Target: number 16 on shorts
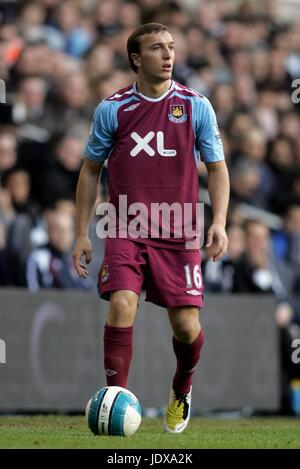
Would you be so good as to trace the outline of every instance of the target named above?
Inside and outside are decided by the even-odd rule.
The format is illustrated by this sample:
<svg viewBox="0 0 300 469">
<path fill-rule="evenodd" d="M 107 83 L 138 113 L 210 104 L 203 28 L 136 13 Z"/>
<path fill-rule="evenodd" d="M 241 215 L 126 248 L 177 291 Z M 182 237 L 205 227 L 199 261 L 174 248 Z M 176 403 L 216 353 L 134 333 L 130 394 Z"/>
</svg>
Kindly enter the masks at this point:
<svg viewBox="0 0 300 469">
<path fill-rule="evenodd" d="M 197 290 L 193 290 L 191 291 L 187 291 L 187 293 L 196 292 L 199 294 L 197 291 L 203 289 L 203 283 L 200 265 L 198 264 L 194 265 L 192 268 L 190 264 L 186 264 L 184 267 L 185 276 L 186 284 L 186 288 L 189 289 L 196 288 Z"/>
</svg>

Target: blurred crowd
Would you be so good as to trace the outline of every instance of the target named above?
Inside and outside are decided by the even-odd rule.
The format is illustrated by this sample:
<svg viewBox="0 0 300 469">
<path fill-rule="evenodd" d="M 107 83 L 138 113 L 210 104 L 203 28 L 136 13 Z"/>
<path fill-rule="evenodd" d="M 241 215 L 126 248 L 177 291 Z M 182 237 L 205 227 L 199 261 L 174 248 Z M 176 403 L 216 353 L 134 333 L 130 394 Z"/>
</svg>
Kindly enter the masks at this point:
<svg viewBox="0 0 300 469">
<path fill-rule="evenodd" d="M 278 0 L 196 0 L 135 0 L 3 0 L 0 4 L 0 78 L 6 82 L 7 104 L 0 107 L 0 286 L 26 286 L 34 292 L 43 287 L 94 289 L 103 252 L 103 244 L 95 234 L 95 220 L 91 224 L 91 236 L 95 245 L 90 280 L 79 280 L 73 271 L 71 253 L 74 236 L 75 190 L 93 110 L 100 101 L 118 89 L 128 85 L 136 78 L 129 67 L 126 50 L 127 37 L 138 24 L 154 21 L 169 25 L 175 40 L 176 52 L 174 79 L 200 92 L 210 99 L 216 111 L 230 174 L 232 191 L 228 221 L 229 253 L 221 262 L 216 263 L 204 258 L 203 268 L 207 291 L 220 292 L 274 293 L 277 299 L 276 320 L 288 344 L 293 337 L 300 337 L 300 118 L 299 110 L 300 79 L 300 16 L 287 23 L 277 15 Z M 207 199 L 207 177 L 204 164 L 199 164 L 200 200 Z M 98 200 L 106 199 L 107 172 L 104 168 Z M 292 366 L 287 372 L 289 380 L 295 371 Z"/>
</svg>

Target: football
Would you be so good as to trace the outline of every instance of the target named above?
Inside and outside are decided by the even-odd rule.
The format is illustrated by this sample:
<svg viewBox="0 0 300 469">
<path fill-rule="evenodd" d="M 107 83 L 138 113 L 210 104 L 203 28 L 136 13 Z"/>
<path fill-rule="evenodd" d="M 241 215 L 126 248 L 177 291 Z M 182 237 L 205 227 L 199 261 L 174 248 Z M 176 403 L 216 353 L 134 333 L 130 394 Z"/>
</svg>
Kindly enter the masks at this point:
<svg viewBox="0 0 300 469">
<path fill-rule="evenodd" d="M 109 386 L 100 389 L 88 402 L 86 406 L 86 419 L 90 430 L 96 435 L 131 436 L 138 430 L 141 422 L 142 409 L 138 399 L 132 392 L 124 388 L 116 386 Z"/>
</svg>

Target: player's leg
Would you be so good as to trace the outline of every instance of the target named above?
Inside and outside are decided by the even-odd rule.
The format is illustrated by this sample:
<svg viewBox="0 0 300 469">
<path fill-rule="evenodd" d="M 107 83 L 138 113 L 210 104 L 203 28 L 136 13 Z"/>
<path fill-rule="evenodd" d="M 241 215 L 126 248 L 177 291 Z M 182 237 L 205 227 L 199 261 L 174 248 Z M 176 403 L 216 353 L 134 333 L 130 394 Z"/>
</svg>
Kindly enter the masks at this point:
<svg viewBox="0 0 300 469">
<path fill-rule="evenodd" d="M 203 282 L 201 272 L 201 257 L 199 251 L 179 251 L 149 248 L 149 254 L 151 273 L 147 290 L 147 299 L 167 308 L 174 335 L 173 340 L 173 346 L 177 361 L 177 366 L 170 394 L 170 398 L 165 420 L 165 430 L 176 433 L 184 430 L 188 423 L 190 411 L 191 389 L 192 377 L 200 356 L 200 352 L 204 339 L 204 334 L 199 323 L 199 309 L 202 305 Z"/>
<path fill-rule="evenodd" d="M 111 291 L 110 298 L 110 302 L 108 318 L 105 326 L 104 337 L 104 360 L 105 372 L 108 386 L 115 385 L 125 387 L 127 386 L 128 375 L 132 357 L 132 353 L 133 325 L 136 313 L 138 300 L 139 296 L 135 292 L 127 290 Z"/>
<path fill-rule="evenodd" d="M 199 320 L 199 308 L 191 306 L 168 308 L 168 313 L 171 326 L 174 334 L 173 337 L 173 347 L 177 362 L 177 366 L 173 381 L 173 389 L 184 394 L 188 393 L 192 384 L 192 378 L 199 360 L 201 350 L 204 340 L 204 333 Z"/>
<path fill-rule="evenodd" d="M 165 429 L 170 432 L 175 433 L 180 433 L 185 429 L 189 421 L 190 414 L 192 387 L 192 378 L 199 360 L 201 350 L 204 340 L 204 334 L 199 321 L 199 308 L 191 306 L 179 307 L 168 308 L 169 319 L 173 330 L 173 347 L 177 361 L 177 365 L 170 393 L 169 402 L 165 418 Z"/>
<path fill-rule="evenodd" d="M 104 333 L 104 362 L 107 385 L 111 386 L 113 385 L 125 387 L 127 386 L 128 375 L 131 362 L 132 354 L 133 325 L 136 313 L 139 296 L 143 281 L 143 273 L 142 268 L 144 261 L 142 251 L 139 246 L 132 242 L 125 239 L 108 239 L 106 242 L 104 259 L 99 274 L 99 281 L 98 286 L 100 296 L 109 301 L 109 311 Z"/>
</svg>

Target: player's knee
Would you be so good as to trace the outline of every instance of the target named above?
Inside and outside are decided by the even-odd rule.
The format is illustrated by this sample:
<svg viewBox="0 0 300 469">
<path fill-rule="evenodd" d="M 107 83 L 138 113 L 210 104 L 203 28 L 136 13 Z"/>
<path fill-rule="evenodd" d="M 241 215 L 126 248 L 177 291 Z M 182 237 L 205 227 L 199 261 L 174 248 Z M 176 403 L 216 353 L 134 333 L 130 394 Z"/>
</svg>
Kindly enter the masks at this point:
<svg viewBox="0 0 300 469">
<path fill-rule="evenodd" d="M 125 327 L 133 324 L 137 305 L 136 299 L 131 297 L 125 294 L 111 294 L 108 323 L 117 327 Z"/>
<path fill-rule="evenodd" d="M 184 343 L 191 343 L 198 337 L 201 327 L 198 319 L 194 319 L 196 320 L 185 320 L 179 321 L 174 325 L 173 326 L 174 333 L 176 338 L 180 341 Z"/>
</svg>

